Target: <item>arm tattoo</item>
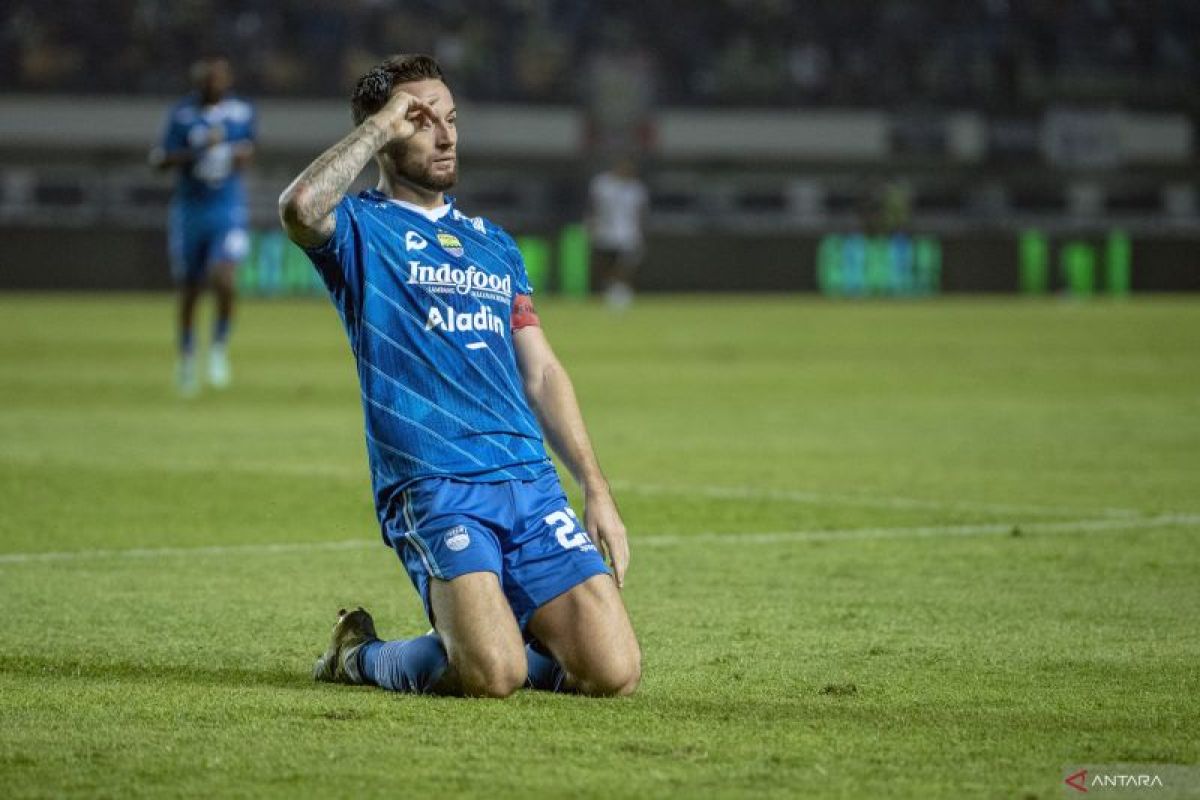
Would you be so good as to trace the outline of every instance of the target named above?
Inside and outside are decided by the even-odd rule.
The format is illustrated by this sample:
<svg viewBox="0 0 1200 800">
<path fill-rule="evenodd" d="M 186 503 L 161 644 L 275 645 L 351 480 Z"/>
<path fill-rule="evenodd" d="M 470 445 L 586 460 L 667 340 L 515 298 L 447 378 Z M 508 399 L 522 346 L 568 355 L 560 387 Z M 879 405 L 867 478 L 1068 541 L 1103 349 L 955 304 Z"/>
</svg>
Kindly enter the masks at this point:
<svg viewBox="0 0 1200 800">
<path fill-rule="evenodd" d="M 333 209 L 357 176 L 387 140 L 387 133 L 372 120 L 367 120 L 344 138 L 324 152 L 303 171 L 283 193 L 280 199 L 281 217 L 290 237 L 300 245 L 311 246 L 323 243 L 332 235 L 334 227 Z"/>
</svg>

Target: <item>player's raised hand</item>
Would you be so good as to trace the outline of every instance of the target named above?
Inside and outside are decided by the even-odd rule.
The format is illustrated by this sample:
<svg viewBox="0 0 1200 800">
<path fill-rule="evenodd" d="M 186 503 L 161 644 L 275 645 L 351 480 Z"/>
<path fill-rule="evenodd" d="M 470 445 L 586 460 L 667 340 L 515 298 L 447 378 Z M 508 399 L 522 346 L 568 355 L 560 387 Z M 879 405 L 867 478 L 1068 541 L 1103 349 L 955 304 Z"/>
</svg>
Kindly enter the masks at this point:
<svg viewBox="0 0 1200 800">
<path fill-rule="evenodd" d="M 427 103 L 406 92 L 401 91 L 393 94 L 385 105 L 370 118 L 378 124 L 388 133 L 388 141 L 405 140 L 414 135 L 425 121 L 438 126 L 445 124 L 438 113 Z"/>
<path fill-rule="evenodd" d="M 629 562 L 630 554 L 626 530 L 612 496 L 606 493 L 600 495 L 587 497 L 585 508 L 585 528 L 592 534 L 606 559 L 612 566 L 618 588 L 623 588 L 625 575 Z"/>
</svg>

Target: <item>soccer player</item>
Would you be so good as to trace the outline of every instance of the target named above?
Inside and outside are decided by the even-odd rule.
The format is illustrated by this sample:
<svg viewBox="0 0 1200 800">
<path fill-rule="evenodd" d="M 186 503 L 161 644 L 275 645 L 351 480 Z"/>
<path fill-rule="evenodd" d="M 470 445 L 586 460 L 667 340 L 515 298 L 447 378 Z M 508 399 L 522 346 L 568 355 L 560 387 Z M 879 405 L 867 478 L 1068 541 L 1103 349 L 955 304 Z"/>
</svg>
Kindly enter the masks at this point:
<svg viewBox="0 0 1200 800">
<path fill-rule="evenodd" d="M 226 388 L 232 380 L 227 348 L 234 303 L 234 274 L 237 263 L 246 255 L 248 246 L 246 197 L 241 174 L 254 156 L 255 114 L 252 104 L 228 94 L 234 78 L 228 60 L 210 57 L 193 64 L 191 76 L 196 89 L 170 109 L 160 145 L 151 152 L 150 163 L 160 169 L 175 169 L 178 177 L 169 213 L 168 248 L 173 276 L 179 286 L 177 388 L 183 396 L 194 396 L 200 388 L 195 361 L 194 317 L 199 298 L 207 283 L 211 282 L 216 294 L 217 314 L 209 350 L 208 380 L 216 388 Z"/>
<path fill-rule="evenodd" d="M 511 236 L 489 221 L 465 214 L 446 193 L 457 180 L 457 110 L 438 64 L 427 55 L 393 55 L 359 79 L 352 96 L 353 131 L 310 164 L 280 196 L 280 215 L 288 235 L 306 251 L 320 273 L 346 330 L 359 376 L 375 502 L 384 540 L 397 552 L 420 596 L 435 631 L 409 640 L 380 642 L 370 615 L 361 608 L 339 612 L 329 648 L 313 667 L 317 680 L 376 685 L 394 691 L 504 697 L 523 686 L 604 696 L 632 693 L 640 678 L 640 650 L 618 589 L 623 583 L 630 555 L 624 526 L 592 448 L 570 381 L 540 327 L 523 262 Z M 543 433 L 585 492 L 584 521 L 571 509 L 543 444 Z M 345 195 L 357 175 L 374 158 L 381 174 L 377 189 Z"/>
<path fill-rule="evenodd" d="M 624 310 L 633 302 L 633 276 L 641 260 L 644 249 L 643 223 L 648 209 L 648 193 L 644 184 L 638 179 L 636 163 L 627 157 L 618 161 L 612 169 L 598 174 L 590 182 L 587 219 L 592 248 L 592 257 L 607 304 L 617 310 Z"/>
</svg>

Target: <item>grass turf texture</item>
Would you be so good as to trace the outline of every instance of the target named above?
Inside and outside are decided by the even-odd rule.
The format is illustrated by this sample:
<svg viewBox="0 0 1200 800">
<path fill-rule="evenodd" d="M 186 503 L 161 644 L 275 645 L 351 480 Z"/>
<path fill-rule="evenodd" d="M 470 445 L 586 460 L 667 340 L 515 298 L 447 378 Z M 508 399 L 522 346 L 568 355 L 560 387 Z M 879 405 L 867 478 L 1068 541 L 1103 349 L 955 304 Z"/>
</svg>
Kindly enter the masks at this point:
<svg viewBox="0 0 1200 800">
<path fill-rule="evenodd" d="M 543 323 L 575 380 L 600 456 L 617 485 L 635 549 L 626 598 L 645 650 L 644 686 L 632 700 L 602 701 L 524 692 L 505 702 L 412 697 L 311 683 L 307 674 L 340 605 L 365 604 L 388 637 L 424 631 L 420 606 L 396 558 L 376 542 L 353 366 L 333 311 L 321 301 L 244 304 L 232 348 L 237 381 L 231 391 L 182 402 L 170 392 L 172 307 L 167 297 L 0 297 L 0 788 L 5 797 L 181 795 L 202 796 L 557 796 L 1060 797 L 1065 765 L 1113 762 L 1200 763 L 1200 591 L 1196 520 L 1147 526 L 1143 516 L 1200 510 L 1200 308 L 1195 301 L 1155 300 L 1115 304 L 955 300 L 893 304 L 833 304 L 801 299 L 646 299 L 620 319 L 597 307 L 542 302 Z M 36 561 L 19 554 L 105 552 Z"/>
</svg>

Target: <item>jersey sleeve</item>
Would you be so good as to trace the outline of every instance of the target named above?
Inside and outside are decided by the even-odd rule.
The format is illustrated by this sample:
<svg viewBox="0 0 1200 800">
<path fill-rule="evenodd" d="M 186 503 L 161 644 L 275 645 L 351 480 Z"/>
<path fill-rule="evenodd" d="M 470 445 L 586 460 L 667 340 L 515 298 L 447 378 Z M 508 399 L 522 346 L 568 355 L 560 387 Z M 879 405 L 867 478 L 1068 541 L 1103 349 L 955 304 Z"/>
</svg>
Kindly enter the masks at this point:
<svg viewBox="0 0 1200 800">
<path fill-rule="evenodd" d="M 238 113 L 235 119 L 236 123 L 233 127 L 230 137 L 232 141 L 255 143 L 257 136 L 257 110 L 254 104 L 247 101 L 239 100 Z"/>
<path fill-rule="evenodd" d="M 348 320 L 355 319 L 361 306 L 364 250 L 362 224 L 353 198 L 345 195 L 334 208 L 335 226 L 333 234 L 326 243 L 303 250 L 316 268 L 340 313 Z"/>
<path fill-rule="evenodd" d="M 514 240 L 506 234 L 502 234 L 502 239 L 514 277 L 513 286 L 513 302 L 511 312 L 510 327 L 513 333 L 525 327 L 540 326 L 540 321 L 535 311 L 532 299 L 533 288 L 529 280 L 523 257 Z"/>
<path fill-rule="evenodd" d="M 251 143 L 257 143 L 258 119 L 257 108 L 252 104 L 248 104 L 248 116 L 245 127 L 245 140 Z"/>
<path fill-rule="evenodd" d="M 160 143 L 161 150 L 166 153 L 171 153 L 186 149 L 189 145 L 188 138 L 188 126 L 181 122 L 178 113 L 171 111 L 166 119 Z"/>
</svg>

